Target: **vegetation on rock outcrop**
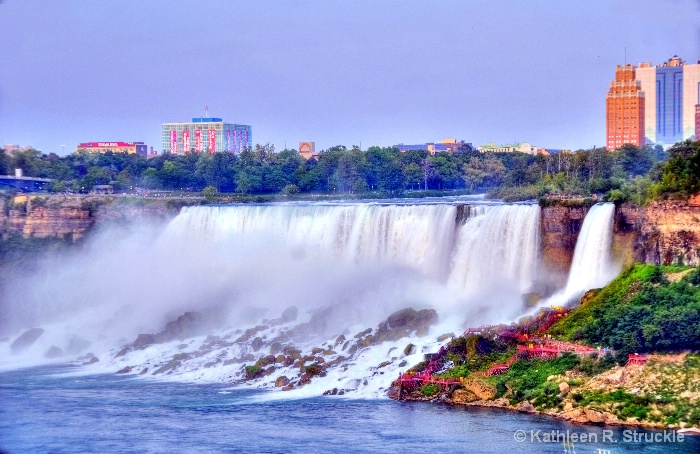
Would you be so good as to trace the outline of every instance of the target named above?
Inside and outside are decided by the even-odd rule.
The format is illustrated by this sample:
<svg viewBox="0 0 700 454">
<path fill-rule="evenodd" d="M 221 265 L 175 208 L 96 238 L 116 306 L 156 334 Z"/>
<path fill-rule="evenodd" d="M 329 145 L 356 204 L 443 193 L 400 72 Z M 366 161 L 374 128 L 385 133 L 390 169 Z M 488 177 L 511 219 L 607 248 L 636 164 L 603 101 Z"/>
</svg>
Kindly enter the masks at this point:
<svg viewBox="0 0 700 454">
<path fill-rule="evenodd" d="M 453 339 L 445 348 L 435 379 L 461 379 L 442 395 L 438 385 L 425 383 L 417 388 L 410 384 L 398 394 L 392 390 L 392 395 L 419 400 L 440 395 L 448 402 L 458 404 L 497 406 L 531 412 L 539 412 L 582 423 L 685 427 L 700 425 L 700 355 L 696 353 L 700 350 L 700 268 L 678 267 L 661 267 L 640 264 L 629 268 L 603 289 L 587 292 L 579 306 L 544 331 L 539 330 L 531 318 L 510 327 L 496 327 Z M 588 353 L 561 353 L 555 357 L 535 357 L 516 352 L 516 345 L 524 342 L 530 345 L 547 344 L 586 345 L 598 348 Z M 646 354 L 642 363 L 627 363 L 629 354 Z M 422 372 L 428 365 L 427 361 L 414 367 L 408 374 Z M 496 365 L 507 364 L 499 373 L 489 373 Z"/>
<path fill-rule="evenodd" d="M 639 264 L 624 271 L 621 275 L 566 318 L 550 329 L 549 333 L 566 339 L 583 341 L 591 345 L 610 347 L 615 350 L 618 361 L 623 362 L 630 353 L 673 352 L 681 350 L 700 350 L 700 269 L 691 269 L 679 267 L 663 267 Z"/>
</svg>

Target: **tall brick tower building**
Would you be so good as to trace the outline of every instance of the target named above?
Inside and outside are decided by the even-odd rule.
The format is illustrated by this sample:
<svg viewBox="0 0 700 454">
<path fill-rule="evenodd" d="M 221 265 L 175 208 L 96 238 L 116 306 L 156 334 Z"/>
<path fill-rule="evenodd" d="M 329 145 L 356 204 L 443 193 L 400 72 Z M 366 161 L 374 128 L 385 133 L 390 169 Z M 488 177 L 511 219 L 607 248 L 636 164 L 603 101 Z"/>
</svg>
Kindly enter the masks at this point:
<svg viewBox="0 0 700 454">
<path fill-rule="evenodd" d="M 625 144 L 629 143 L 639 146 L 644 145 L 645 117 L 645 95 L 641 88 L 641 83 L 636 78 L 634 65 L 616 66 L 615 80 L 610 83 L 610 88 L 606 98 L 606 146 L 608 150 L 614 150 Z"/>
</svg>

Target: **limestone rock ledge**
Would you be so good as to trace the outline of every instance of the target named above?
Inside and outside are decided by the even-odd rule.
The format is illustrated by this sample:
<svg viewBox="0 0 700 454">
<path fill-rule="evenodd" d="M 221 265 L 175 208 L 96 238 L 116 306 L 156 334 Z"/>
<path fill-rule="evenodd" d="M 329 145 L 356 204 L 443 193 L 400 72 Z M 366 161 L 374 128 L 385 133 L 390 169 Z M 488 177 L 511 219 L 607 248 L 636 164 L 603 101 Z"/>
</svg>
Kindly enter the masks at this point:
<svg viewBox="0 0 700 454">
<path fill-rule="evenodd" d="M 700 196 L 696 196 L 688 202 L 666 201 L 653 203 L 646 207 L 637 207 L 624 205 L 617 209 L 615 227 L 616 235 L 626 235 L 633 231 L 633 242 L 634 260 L 652 264 L 662 265 L 679 264 L 696 266 L 700 265 Z"/>
<path fill-rule="evenodd" d="M 170 204 L 163 200 L 127 199 L 117 199 L 113 197 L 95 196 L 60 195 L 40 196 L 17 195 L 11 198 L 0 198 L 0 228 L 3 238 L 16 232 L 27 238 L 61 238 L 74 242 L 84 236 L 88 230 L 98 223 L 128 221 L 140 218 L 165 219 L 176 216 L 181 207 L 176 204 Z"/>
<path fill-rule="evenodd" d="M 585 206 L 578 207 L 550 206 L 542 209 L 541 230 L 542 264 L 551 282 L 546 283 L 551 286 L 559 287 L 565 283 L 572 260 L 579 232 L 589 208 Z"/>
</svg>

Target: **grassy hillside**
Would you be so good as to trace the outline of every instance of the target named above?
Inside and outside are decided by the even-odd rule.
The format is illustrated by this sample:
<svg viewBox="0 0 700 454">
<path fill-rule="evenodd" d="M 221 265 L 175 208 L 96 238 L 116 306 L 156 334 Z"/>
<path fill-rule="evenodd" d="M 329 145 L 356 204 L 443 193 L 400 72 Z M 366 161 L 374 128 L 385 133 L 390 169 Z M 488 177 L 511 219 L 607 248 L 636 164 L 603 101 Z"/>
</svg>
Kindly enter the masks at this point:
<svg viewBox="0 0 700 454">
<path fill-rule="evenodd" d="M 606 287 L 590 295 L 582 305 L 548 331 L 553 336 L 597 346 L 614 348 L 618 361 L 622 361 L 632 352 L 669 352 L 700 349 L 700 269 L 677 267 L 661 267 L 650 265 L 638 264 L 626 270 Z"/>
</svg>

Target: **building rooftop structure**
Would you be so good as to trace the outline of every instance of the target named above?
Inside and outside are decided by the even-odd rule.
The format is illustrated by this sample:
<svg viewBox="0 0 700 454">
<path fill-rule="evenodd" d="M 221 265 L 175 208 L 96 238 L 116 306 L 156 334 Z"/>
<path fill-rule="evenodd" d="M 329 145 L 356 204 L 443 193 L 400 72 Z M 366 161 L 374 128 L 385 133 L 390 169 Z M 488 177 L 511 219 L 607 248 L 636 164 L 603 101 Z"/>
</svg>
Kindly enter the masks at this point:
<svg viewBox="0 0 700 454">
<path fill-rule="evenodd" d="M 439 142 L 431 142 L 423 144 L 407 145 L 402 143 L 394 146 L 403 152 L 418 150 L 425 150 L 432 155 L 439 152 L 446 152 L 450 153 L 459 152 L 464 152 L 473 150 L 472 144 L 464 141 L 458 141 L 455 139 L 444 139 Z"/>
<path fill-rule="evenodd" d="M 491 152 L 506 153 L 519 152 L 533 155 L 536 154 L 543 154 L 545 150 L 536 147 L 527 142 L 507 144 L 502 144 L 498 145 L 493 142 L 489 142 L 477 148 L 479 152 Z"/>
<path fill-rule="evenodd" d="M 315 149 L 315 142 L 311 141 L 305 142 L 299 142 L 299 148 L 298 153 L 305 159 L 318 158 L 319 154 Z"/>
<path fill-rule="evenodd" d="M 39 192 L 48 190 L 51 179 L 30 177 L 7 175 L 0 175 L 0 189 L 14 189 L 23 192 Z"/>
<path fill-rule="evenodd" d="M 162 151 L 174 154 L 182 154 L 208 152 L 209 153 L 222 152 L 239 153 L 246 149 L 252 147 L 252 127 L 247 125 L 227 123 L 218 117 L 211 117 L 207 115 L 202 117 L 194 117 L 191 122 L 174 122 L 162 124 Z"/>
<path fill-rule="evenodd" d="M 76 152 L 95 153 L 105 153 L 107 152 L 118 153 L 137 154 L 143 157 L 147 157 L 147 145 L 143 142 L 87 142 L 85 143 L 80 143 L 76 148 Z"/>
</svg>

